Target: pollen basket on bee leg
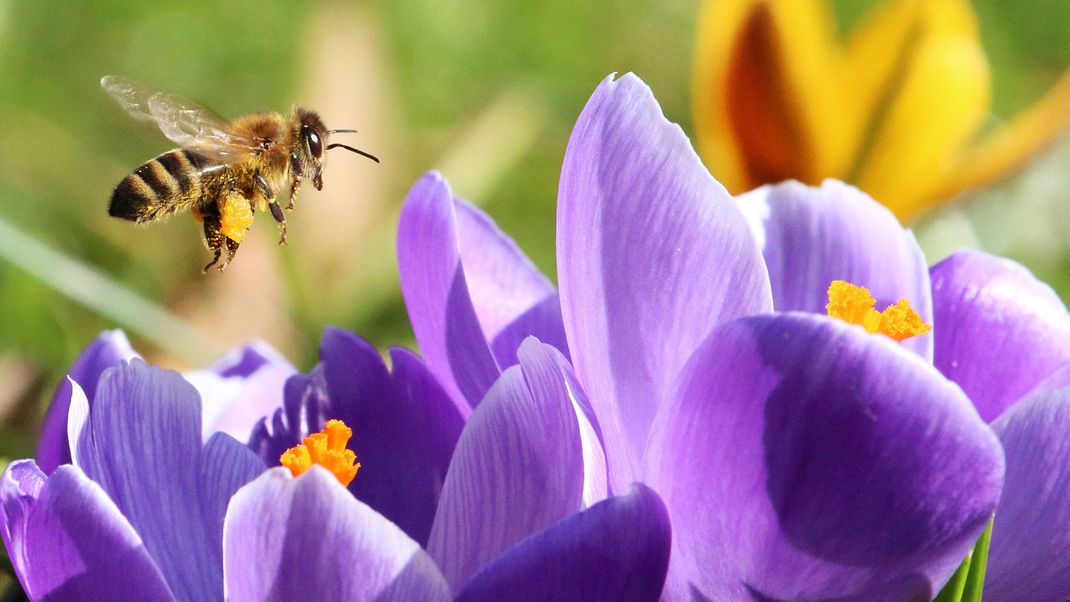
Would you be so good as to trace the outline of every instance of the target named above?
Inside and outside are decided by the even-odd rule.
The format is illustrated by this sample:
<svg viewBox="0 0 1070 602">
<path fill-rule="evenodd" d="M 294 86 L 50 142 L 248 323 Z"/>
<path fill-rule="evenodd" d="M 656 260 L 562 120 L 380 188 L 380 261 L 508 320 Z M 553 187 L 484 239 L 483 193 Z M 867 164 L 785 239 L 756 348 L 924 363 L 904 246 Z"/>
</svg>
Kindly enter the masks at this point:
<svg viewBox="0 0 1070 602">
<path fill-rule="evenodd" d="M 236 242 L 242 242 L 253 220 L 253 210 L 249 201 L 243 196 L 236 192 L 231 192 L 226 196 L 221 215 L 221 232 L 228 238 Z"/>
</svg>

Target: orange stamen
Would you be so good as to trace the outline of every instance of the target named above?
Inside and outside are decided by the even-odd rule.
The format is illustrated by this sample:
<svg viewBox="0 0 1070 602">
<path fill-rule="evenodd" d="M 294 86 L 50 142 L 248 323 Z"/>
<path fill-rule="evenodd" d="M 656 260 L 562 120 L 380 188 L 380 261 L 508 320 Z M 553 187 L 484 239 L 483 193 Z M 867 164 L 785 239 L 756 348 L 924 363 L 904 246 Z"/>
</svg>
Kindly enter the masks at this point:
<svg viewBox="0 0 1070 602">
<path fill-rule="evenodd" d="M 343 486 L 347 486 L 356 475 L 361 465 L 356 459 L 355 453 L 345 447 L 352 434 L 352 430 L 341 420 L 329 420 L 321 431 L 304 438 L 303 443 L 289 449 L 280 456 L 280 463 L 289 469 L 294 476 L 299 476 L 317 464 L 329 470 Z"/>
<path fill-rule="evenodd" d="M 878 333 L 898 341 L 928 333 L 932 328 L 911 307 L 909 301 L 902 299 L 878 313 L 875 308 L 876 301 L 867 289 L 841 280 L 835 280 L 830 285 L 828 291 L 829 302 L 826 307 L 829 317 L 837 318 L 849 323 L 861 325 L 870 333 Z"/>
</svg>

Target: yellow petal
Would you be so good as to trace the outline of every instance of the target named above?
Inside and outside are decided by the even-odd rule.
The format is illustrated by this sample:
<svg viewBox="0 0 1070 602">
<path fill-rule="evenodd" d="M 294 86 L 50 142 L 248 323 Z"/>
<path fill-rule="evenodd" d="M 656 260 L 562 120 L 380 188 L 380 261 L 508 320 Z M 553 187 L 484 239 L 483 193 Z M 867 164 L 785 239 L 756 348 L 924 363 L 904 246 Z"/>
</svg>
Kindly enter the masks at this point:
<svg viewBox="0 0 1070 602">
<path fill-rule="evenodd" d="M 880 94 L 886 101 L 878 100 L 875 107 L 877 123 L 863 139 L 857 171 L 857 184 L 904 219 L 914 215 L 937 183 L 943 181 L 958 163 L 959 157 L 984 120 L 990 101 L 990 79 L 987 62 L 980 44 L 975 15 L 966 0 L 930 0 L 922 4 L 912 33 L 908 33 L 904 58 L 893 71 L 890 88 Z"/>
<path fill-rule="evenodd" d="M 838 82 L 843 59 L 834 37 L 834 22 L 828 4 L 818 0 L 730 0 L 708 2 L 701 13 L 696 51 L 693 96 L 700 149 L 712 172 L 732 191 L 738 193 L 763 183 L 795 178 L 815 184 L 844 164 L 844 137 L 840 131 L 847 106 Z"/>
<path fill-rule="evenodd" d="M 880 4 L 872 9 L 852 33 L 847 45 L 847 72 L 845 76 L 849 82 L 852 103 L 859 109 L 854 114 L 860 116 L 859 123 L 855 124 L 851 147 L 852 155 L 859 156 L 865 143 L 872 144 L 872 140 L 864 141 L 864 136 L 874 136 L 880 123 L 879 115 L 886 111 L 886 106 L 900 83 L 905 65 L 904 60 L 910 56 L 908 49 L 915 42 L 922 19 L 922 0 L 899 0 Z"/>
<path fill-rule="evenodd" d="M 1007 124 L 994 131 L 979 144 L 963 155 L 959 163 L 940 185 L 931 192 L 927 200 L 934 205 L 957 194 L 1002 180 L 1024 165 L 1027 161 L 1053 144 L 1058 137 L 1070 126 L 1070 71 L 1067 71 L 1041 99 L 1015 117 Z"/>
<path fill-rule="evenodd" d="M 727 116 L 727 98 L 725 92 L 725 78 L 730 52 L 733 47 L 738 31 L 755 3 L 754 0 L 720 2 L 716 0 L 707 0 L 699 13 L 692 80 L 692 98 L 697 141 L 699 150 L 711 172 L 734 194 L 749 189 L 749 178 L 745 175 L 743 160 L 730 128 Z"/>
</svg>

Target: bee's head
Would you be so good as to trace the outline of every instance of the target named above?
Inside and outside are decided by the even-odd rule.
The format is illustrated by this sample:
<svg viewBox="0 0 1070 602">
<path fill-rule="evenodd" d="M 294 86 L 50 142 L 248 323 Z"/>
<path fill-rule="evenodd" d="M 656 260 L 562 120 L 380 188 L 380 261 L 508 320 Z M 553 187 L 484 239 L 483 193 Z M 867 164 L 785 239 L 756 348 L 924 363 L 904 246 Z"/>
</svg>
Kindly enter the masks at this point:
<svg viewBox="0 0 1070 602">
<path fill-rule="evenodd" d="M 326 138 L 332 133 L 356 133 L 356 130 L 348 129 L 327 130 L 316 112 L 307 109 L 295 108 L 292 121 L 296 129 L 292 133 L 292 141 L 290 155 L 291 167 L 299 176 L 312 177 L 314 186 L 318 190 L 322 188 L 322 169 L 324 158 L 324 151 L 334 148 L 342 148 L 370 159 L 378 163 L 380 159 L 368 153 L 345 144 L 338 143 L 326 144 Z"/>
<path fill-rule="evenodd" d="M 300 108 L 293 108 L 293 129 L 291 137 L 290 156 L 291 169 L 298 175 L 312 178 L 313 184 L 317 190 L 322 189 L 322 170 L 327 137 L 329 132 L 316 112 Z"/>
</svg>

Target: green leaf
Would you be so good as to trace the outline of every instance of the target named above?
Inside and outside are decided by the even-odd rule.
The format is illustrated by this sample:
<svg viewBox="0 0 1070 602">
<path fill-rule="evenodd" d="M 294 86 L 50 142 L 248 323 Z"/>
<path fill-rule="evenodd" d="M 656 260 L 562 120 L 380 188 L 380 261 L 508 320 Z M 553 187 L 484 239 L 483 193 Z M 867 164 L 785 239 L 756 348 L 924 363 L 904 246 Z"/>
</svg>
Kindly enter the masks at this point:
<svg viewBox="0 0 1070 602">
<path fill-rule="evenodd" d="M 938 595 L 934 598 L 933 602 L 981 602 L 982 599 L 992 525 L 991 519 L 975 545 Z"/>
</svg>

